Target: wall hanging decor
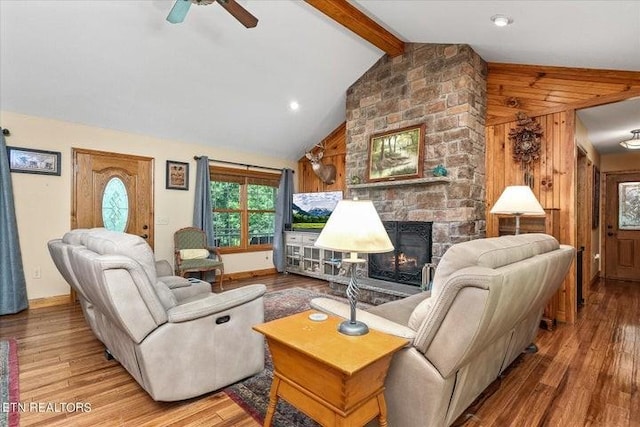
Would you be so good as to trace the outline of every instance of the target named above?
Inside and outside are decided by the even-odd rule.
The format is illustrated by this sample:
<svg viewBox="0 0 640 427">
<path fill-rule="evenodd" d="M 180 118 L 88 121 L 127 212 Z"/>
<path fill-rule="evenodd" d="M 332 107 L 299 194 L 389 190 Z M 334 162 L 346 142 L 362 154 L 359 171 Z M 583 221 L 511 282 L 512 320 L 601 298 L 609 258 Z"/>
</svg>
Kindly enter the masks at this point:
<svg viewBox="0 0 640 427">
<path fill-rule="evenodd" d="M 539 159 L 541 146 L 540 141 L 543 135 L 543 130 L 540 124 L 523 112 L 516 113 L 516 120 L 517 126 L 509 131 L 509 138 L 513 143 L 513 159 L 521 164 L 523 171 L 523 178 L 524 184 L 532 188 L 534 183 L 534 177 L 532 171 L 532 163 Z"/>
<path fill-rule="evenodd" d="M 41 150 L 26 148 L 7 146 L 7 151 L 9 159 L 10 171 L 12 172 L 36 174 L 54 175 L 61 176 L 61 153 L 59 152 Z"/>
<path fill-rule="evenodd" d="M 184 162 L 179 162 L 175 161 L 167 160 L 166 165 L 166 189 L 187 190 L 189 189 L 189 164 Z"/>
</svg>

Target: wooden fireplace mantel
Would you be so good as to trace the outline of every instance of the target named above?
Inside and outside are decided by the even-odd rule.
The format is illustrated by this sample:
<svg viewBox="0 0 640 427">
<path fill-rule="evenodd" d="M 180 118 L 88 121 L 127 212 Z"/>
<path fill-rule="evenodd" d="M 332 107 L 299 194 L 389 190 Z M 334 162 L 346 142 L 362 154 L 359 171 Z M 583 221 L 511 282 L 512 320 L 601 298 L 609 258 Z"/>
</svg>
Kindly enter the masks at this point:
<svg viewBox="0 0 640 427">
<path fill-rule="evenodd" d="M 425 178 L 402 180 L 384 181 L 363 183 L 359 184 L 347 184 L 347 189 L 359 189 L 380 188 L 384 188 L 402 186 L 430 185 L 435 184 L 445 184 L 451 182 L 451 177 L 429 177 Z"/>
</svg>

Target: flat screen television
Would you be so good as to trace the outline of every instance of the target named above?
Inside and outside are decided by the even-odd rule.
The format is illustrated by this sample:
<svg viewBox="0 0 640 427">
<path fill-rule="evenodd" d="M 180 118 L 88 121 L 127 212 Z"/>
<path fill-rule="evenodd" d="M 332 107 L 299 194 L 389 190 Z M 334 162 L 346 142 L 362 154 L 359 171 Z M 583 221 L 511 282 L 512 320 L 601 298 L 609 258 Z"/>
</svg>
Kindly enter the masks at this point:
<svg viewBox="0 0 640 427">
<path fill-rule="evenodd" d="M 334 209 L 343 196 L 342 191 L 332 191 L 328 192 L 293 193 L 293 219 L 292 230 L 298 230 L 319 231 L 323 228 Z"/>
</svg>

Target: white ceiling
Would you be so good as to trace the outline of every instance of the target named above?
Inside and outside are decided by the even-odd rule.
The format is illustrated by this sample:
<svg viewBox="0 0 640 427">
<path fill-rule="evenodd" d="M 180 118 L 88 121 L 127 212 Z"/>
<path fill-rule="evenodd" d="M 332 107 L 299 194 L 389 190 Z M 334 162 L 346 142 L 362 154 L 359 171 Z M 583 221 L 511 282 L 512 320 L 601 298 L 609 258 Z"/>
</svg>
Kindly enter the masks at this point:
<svg viewBox="0 0 640 427">
<path fill-rule="evenodd" d="M 248 31 L 219 5 L 192 6 L 184 23 L 175 25 L 165 22 L 174 0 L 0 0 L 0 109 L 170 139 L 241 150 L 295 160 L 344 121 L 345 90 L 384 54 L 299 0 L 237 0 L 260 20 L 257 27 Z M 403 40 L 410 42 L 470 44 L 486 61 L 640 71 L 640 1 L 463 1 L 359 0 L 353 3 Z M 600 132 L 614 123 L 597 112 L 580 115 L 590 132 Z M 510 15 L 515 23 L 507 28 L 495 28 L 488 18 L 497 13 Z M 614 117 L 629 113 L 636 126 L 619 131 L 625 133 L 640 126 L 637 106 L 626 113 L 614 112 Z M 300 111 L 292 112 L 287 105 L 294 99 L 301 105 Z"/>
<path fill-rule="evenodd" d="M 596 149 L 602 154 L 607 154 L 627 152 L 629 150 L 622 148 L 619 144 L 621 141 L 630 139 L 633 135 L 630 131 L 636 129 L 640 129 L 640 97 L 607 105 L 584 109 L 577 112 L 580 119 L 584 125 L 588 130 L 589 138 Z"/>
</svg>

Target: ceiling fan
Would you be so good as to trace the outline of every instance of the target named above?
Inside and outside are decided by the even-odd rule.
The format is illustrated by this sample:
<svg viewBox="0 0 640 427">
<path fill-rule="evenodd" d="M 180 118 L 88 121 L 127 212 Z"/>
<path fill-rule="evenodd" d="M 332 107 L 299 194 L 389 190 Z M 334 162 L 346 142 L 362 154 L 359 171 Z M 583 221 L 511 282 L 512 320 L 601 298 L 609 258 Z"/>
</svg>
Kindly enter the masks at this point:
<svg viewBox="0 0 640 427">
<path fill-rule="evenodd" d="M 241 6 L 234 0 L 177 0 L 166 19 L 171 23 L 179 23 L 183 22 L 192 3 L 199 5 L 208 5 L 215 2 L 219 4 L 247 28 L 252 28 L 256 26 L 259 20 Z"/>
</svg>

